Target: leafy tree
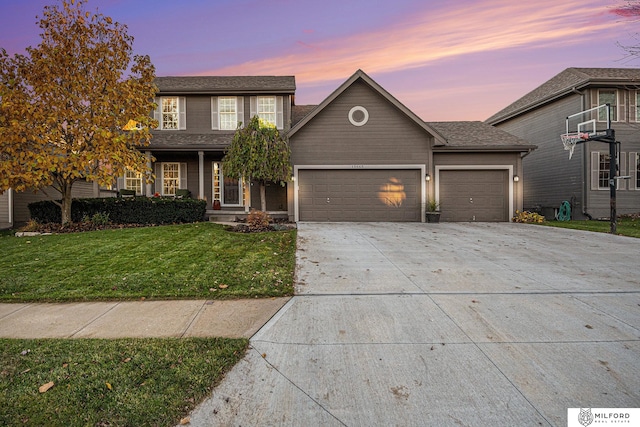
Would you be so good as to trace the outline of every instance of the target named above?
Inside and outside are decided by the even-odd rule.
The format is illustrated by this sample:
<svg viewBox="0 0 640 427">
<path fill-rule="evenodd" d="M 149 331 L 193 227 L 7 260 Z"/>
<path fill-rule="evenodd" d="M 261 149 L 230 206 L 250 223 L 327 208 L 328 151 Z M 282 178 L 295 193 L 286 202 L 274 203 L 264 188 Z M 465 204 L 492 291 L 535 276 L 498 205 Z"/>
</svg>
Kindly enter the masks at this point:
<svg viewBox="0 0 640 427">
<path fill-rule="evenodd" d="M 127 34 L 127 27 L 101 14 L 88 12 L 83 9 L 85 1 L 63 0 L 61 6 L 46 6 L 39 22 L 41 42 L 38 46 L 26 48 L 26 55 L 9 56 L 4 49 L 0 49 L 0 192 L 12 188 L 16 191 L 45 189 L 50 186 L 60 193 L 61 201 L 55 201 L 62 209 L 62 223 L 71 222 L 71 192 L 73 184 L 80 180 L 95 181 L 102 185 L 109 185 L 128 168 L 141 173 L 148 179 L 152 178 L 145 156 L 135 148 L 148 145 L 151 139 L 149 128 L 155 125 L 148 112 L 153 111 L 156 88 L 154 84 L 155 70 L 148 56 L 132 55 L 132 37 Z M 131 126 L 131 119 L 141 126 Z"/>
<path fill-rule="evenodd" d="M 258 116 L 254 116 L 246 126 L 237 130 L 223 160 L 223 169 L 225 176 L 236 179 L 243 178 L 249 182 L 254 179 L 259 181 L 260 187 L 261 210 L 266 212 L 266 182 L 278 182 L 282 185 L 291 178 L 292 171 L 290 159 L 291 154 L 288 141 L 281 137 L 276 127 L 263 121 Z"/>
</svg>

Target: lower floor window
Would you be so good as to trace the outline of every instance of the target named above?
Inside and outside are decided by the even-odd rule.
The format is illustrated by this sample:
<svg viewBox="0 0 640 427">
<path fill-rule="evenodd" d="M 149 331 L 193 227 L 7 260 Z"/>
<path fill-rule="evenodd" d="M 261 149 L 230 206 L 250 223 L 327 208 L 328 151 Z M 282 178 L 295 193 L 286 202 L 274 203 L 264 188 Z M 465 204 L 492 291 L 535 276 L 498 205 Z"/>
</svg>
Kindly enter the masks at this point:
<svg viewBox="0 0 640 427">
<path fill-rule="evenodd" d="M 128 169 L 125 173 L 125 183 L 124 188 L 128 190 L 132 190 L 136 192 L 136 194 L 142 194 L 142 174 Z"/>
<path fill-rule="evenodd" d="M 598 188 L 609 188 L 610 172 L 610 155 L 603 153 L 599 153 L 599 157 Z"/>
<path fill-rule="evenodd" d="M 175 195 L 180 183 L 180 163 L 162 163 L 162 195 Z"/>
<path fill-rule="evenodd" d="M 222 205 L 231 206 L 243 206 L 243 187 L 241 179 L 228 178 L 224 176 L 221 162 L 213 162 L 213 200 L 219 200 Z"/>
</svg>

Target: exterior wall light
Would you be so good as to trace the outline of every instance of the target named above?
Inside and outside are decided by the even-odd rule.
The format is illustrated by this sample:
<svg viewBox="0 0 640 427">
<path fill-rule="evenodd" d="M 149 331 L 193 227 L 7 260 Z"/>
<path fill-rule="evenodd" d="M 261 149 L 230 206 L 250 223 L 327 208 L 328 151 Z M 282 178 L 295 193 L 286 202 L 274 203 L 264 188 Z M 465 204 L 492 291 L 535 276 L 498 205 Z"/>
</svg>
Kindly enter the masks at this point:
<svg viewBox="0 0 640 427">
<path fill-rule="evenodd" d="M 425 179 L 426 181 L 430 181 L 431 180 L 431 176 L 428 174 L 426 174 Z"/>
<path fill-rule="evenodd" d="M 518 175 L 514 175 L 513 177 L 513 181 L 515 182 L 519 182 L 520 179 Z"/>
</svg>

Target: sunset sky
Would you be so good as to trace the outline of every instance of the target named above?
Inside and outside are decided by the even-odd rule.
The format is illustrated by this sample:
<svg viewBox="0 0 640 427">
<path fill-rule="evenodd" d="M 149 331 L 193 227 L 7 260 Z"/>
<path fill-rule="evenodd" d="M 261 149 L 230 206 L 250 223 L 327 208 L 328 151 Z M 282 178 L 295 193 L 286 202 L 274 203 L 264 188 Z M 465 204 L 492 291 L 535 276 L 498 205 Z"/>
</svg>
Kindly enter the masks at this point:
<svg viewBox="0 0 640 427">
<path fill-rule="evenodd" d="M 636 34 L 640 29 L 638 20 L 624 15 L 624 0 L 541 0 L 529 1 L 493 0 L 245 0 L 90 0 L 85 8 L 91 11 L 97 10 L 128 26 L 137 53 L 150 55 L 158 76 L 199 75 L 296 75 L 296 104 L 318 104 L 359 68 L 364 71 L 425 121 L 483 120 L 568 67 L 640 67 L 640 60 L 625 59 L 625 51 L 617 45 L 640 44 Z M 38 45 L 40 30 L 36 22 L 46 4 L 53 4 L 56 0 L 0 0 L 0 46 L 10 54 L 23 53 L 25 47 Z"/>
</svg>

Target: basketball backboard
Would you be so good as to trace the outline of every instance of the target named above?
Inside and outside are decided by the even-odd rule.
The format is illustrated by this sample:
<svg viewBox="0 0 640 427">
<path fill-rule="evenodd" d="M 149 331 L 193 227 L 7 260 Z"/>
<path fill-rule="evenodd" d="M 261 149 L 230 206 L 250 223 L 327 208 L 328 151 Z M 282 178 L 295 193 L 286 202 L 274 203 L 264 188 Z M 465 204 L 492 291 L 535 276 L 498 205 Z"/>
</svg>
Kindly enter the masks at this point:
<svg viewBox="0 0 640 427">
<path fill-rule="evenodd" d="M 611 136 L 611 132 L 612 110 L 610 104 L 605 104 L 567 116 L 565 133 L 561 134 L 561 139 L 565 149 L 570 151 L 569 158 L 571 158 L 576 144 L 594 140 L 600 140 Z"/>
</svg>

